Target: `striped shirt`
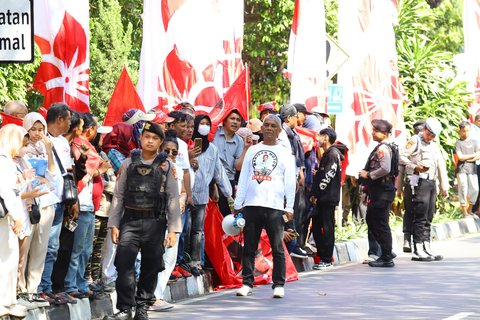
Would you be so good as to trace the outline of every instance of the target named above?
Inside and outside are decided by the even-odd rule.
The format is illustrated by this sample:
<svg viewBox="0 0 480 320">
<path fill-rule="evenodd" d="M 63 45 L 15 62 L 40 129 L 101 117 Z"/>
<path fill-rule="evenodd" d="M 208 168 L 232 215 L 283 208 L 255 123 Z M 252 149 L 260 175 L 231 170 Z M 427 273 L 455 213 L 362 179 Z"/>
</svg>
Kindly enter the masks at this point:
<svg viewBox="0 0 480 320">
<path fill-rule="evenodd" d="M 207 150 L 196 157 L 199 169 L 195 173 L 195 181 L 192 190 L 194 205 L 200 205 L 207 204 L 209 197 L 209 185 L 213 178 L 214 178 L 224 196 L 228 198 L 232 195 L 232 188 L 225 170 L 221 162 L 217 148 L 214 144 L 210 143 Z"/>
</svg>

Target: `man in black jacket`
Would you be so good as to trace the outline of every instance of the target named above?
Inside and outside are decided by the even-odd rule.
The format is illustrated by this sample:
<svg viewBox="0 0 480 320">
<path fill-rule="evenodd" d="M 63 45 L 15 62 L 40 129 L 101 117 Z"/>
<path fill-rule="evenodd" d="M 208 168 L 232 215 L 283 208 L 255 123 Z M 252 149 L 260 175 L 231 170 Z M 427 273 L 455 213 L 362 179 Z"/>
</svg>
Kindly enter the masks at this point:
<svg viewBox="0 0 480 320">
<path fill-rule="evenodd" d="M 341 144 L 334 144 L 336 137 L 335 131 L 331 128 L 325 128 L 320 131 L 320 146 L 324 152 L 319 164 L 319 168 L 315 175 L 310 201 L 318 207 L 312 218 L 312 230 L 317 248 L 317 253 L 321 259 L 321 263 L 312 267 L 316 270 L 325 270 L 332 267 L 332 259 L 335 235 L 334 236 L 335 225 L 334 216 L 335 208 L 338 204 L 340 199 L 341 177 L 341 161 L 343 160 L 346 149 L 345 145 Z"/>
</svg>

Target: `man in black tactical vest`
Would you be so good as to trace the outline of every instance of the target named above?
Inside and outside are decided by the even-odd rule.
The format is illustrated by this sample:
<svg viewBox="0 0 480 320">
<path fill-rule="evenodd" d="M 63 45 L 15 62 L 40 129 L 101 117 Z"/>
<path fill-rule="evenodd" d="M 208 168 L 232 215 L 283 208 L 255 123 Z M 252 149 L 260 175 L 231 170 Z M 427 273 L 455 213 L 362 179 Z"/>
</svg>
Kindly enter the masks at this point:
<svg viewBox="0 0 480 320">
<path fill-rule="evenodd" d="M 392 174 L 392 162 L 393 150 L 386 142 L 391 132 L 392 126 L 389 122 L 385 120 L 376 119 L 372 121 L 372 134 L 373 140 L 379 143 L 369 156 L 365 169 L 360 171 L 359 176 L 362 184 L 367 190 L 367 209 L 366 220 L 369 231 L 371 230 L 376 240 L 380 245 L 382 254 L 377 260 L 367 263 L 372 267 L 393 267 L 395 255 L 392 251 L 392 237 L 389 222 L 389 216 L 390 206 L 395 196 L 395 184 Z M 399 171 L 395 171 L 397 175 Z"/>
<path fill-rule="evenodd" d="M 164 133 L 158 124 L 146 121 L 141 137 L 142 150 L 133 150 L 130 157 L 123 162 L 119 171 L 109 215 L 108 227 L 111 228 L 112 240 L 117 246 L 115 264 L 118 274 L 116 282 L 117 302 L 118 313 L 103 318 L 109 320 L 119 320 L 132 319 L 132 308 L 136 306 L 135 319 L 140 320 L 148 319 L 147 309 L 155 302 L 154 291 L 156 287 L 158 273 L 164 269 L 163 264 L 164 244 L 170 247 L 175 244 L 176 234 L 182 231 L 180 220 L 179 194 L 174 167 L 168 160 L 165 153 L 157 153 L 164 138 Z M 136 257 L 141 250 L 141 270 L 136 292 L 136 285 L 134 267 Z M 163 238 L 168 227 L 167 239 Z"/>
</svg>

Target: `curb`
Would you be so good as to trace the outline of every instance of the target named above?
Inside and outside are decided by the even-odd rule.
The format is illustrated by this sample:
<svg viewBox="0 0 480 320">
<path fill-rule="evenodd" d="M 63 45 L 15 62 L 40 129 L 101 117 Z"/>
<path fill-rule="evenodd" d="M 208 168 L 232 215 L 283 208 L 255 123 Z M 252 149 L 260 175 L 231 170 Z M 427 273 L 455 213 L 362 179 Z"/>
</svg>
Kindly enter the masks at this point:
<svg viewBox="0 0 480 320">
<path fill-rule="evenodd" d="M 69 319 L 74 320 L 97 319 L 101 319 L 106 315 L 111 314 L 115 311 L 116 293 L 99 295 L 96 299 L 90 301 L 87 298 L 78 300 L 77 304 L 70 304 L 30 310 L 25 319 L 30 320 L 62 320 Z M 213 274 L 207 271 L 203 276 L 180 279 L 174 283 L 169 283 L 165 291 L 165 300 L 171 302 L 189 299 L 213 292 Z M 435 224 L 432 225 L 432 240 L 435 241 L 456 238 L 467 234 L 480 232 L 480 219 L 475 218 L 466 218 L 455 221 Z M 353 262 L 361 262 L 367 256 L 368 248 L 368 239 L 353 239 L 353 240 L 335 243 L 334 254 L 334 265 L 341 265 Z M 313 266 L 313 258 L 304 259 L 292 258 L 298 272 L 311 271 Z M 392 234 L 394 250 L 401 252 L 403 244 L 403 232 L 397 232 Z M 0 320 L 6 320 L 15 319 L 8 316 L 2 316 Z"/>
</svg>

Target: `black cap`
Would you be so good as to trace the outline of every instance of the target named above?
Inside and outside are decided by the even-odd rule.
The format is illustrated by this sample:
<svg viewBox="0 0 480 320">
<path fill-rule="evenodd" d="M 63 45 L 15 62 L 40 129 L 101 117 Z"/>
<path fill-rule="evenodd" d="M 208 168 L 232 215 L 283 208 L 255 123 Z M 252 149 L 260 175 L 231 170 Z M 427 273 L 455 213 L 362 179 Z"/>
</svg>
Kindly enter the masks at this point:
<svg viewBox="0 0 480 320">
<path fill-rule="evenodd" d="M 293 105 L 296 109 L 298 113 L 299 112 L 306 114 L 311 114 L 306 108 L 304 104 L 298 103 L 297 103 Z"/>
<path fill-rule="evenodd" d="M 426 120 L 420 120 L 416 121 L 413 125 L 413 129 L 417 131 L 419 131 L 423 130 L 425 126 Z"/>
<path fill-rule="evenodd" d="M 321 135 L 328 135 L 330 144 L 331 143 L 334 143 L 337 137 L 335 130 L 331 128 L 324 128 L 318 133 Z"/>
<path fill-rule="evenodd" d="M 149 121 L 145 123 L 143 130 L 146 131 L 156 134 L 163 140 L 165 137 L 164 131 L 162 129 L 159 124 Z"/>
<path fill-rule="evenodd" d="M 286 119 L 287 117 L 291 117 L 297 115 L 297 110 L 293 105 L 289 104 L 285 104 L 281 106 L 280 111 L 280 115 L 281 119 Z"/>
<path fill-rule="evenodd" d="M 380 119 L 373 119 L 371 123 L 374 128 L 381 132 L 390 133 L 390 132 L 392 128 L 393 127 L 391 123 L 386 120 Z"/>
</svg>

